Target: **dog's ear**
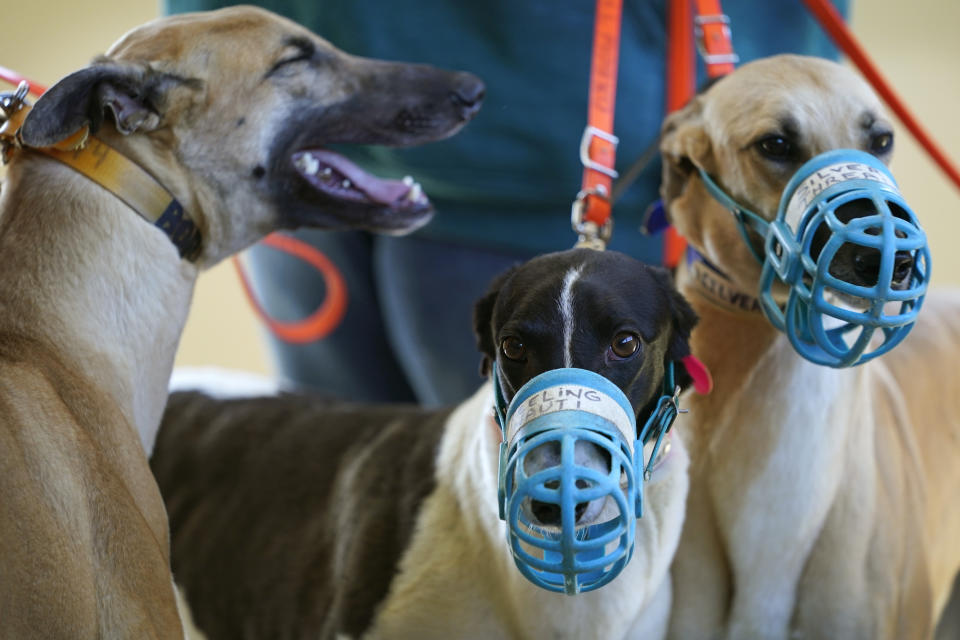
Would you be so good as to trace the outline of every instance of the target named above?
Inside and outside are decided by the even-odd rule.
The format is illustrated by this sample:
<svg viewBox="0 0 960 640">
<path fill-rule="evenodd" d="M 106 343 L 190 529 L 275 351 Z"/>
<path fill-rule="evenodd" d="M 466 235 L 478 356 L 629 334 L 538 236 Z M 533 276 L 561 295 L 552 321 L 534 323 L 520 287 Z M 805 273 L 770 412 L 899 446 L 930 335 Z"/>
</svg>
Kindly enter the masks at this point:
<svg viewBox="0 0 960 640">
<path fill-rule="evenodd" d="M 75 72 L 60 80 L 39 98 L 26 118 L 20 132 L 21 138 L 26 146 L 41 147 L 53 146 L 88 126 L 92 133 L 98 130 L 105 117 L 109 115 L 120 133 L 128 135 L 136 131 L 151 131 L 158 127 L 161 119 L 158 105 L 162 104 L 165 92 L 174 84 L 182 84 L 182 80 L 168 74 L 154 72 L 144 65 L 128 65 L 111 62 L 100 62 Z"/>
<path fill-rule="evenodd" d="M 473 325 L 478 350 L 481 352 L 480 375 L 484 377 L 489 375 L 496 357 L 496 348 L 492 331 L 493 313 L 497 300 L 504 285 L 518 268 L 513 267 L 495 278 L 488 287 L 486 293 L 474 304 Z"/>
<path fill-rule="evenodd" d="M 685 298 L 675 288 L 671 273 L 665 269 L 651 266 L 650 270 L 668 301 L 671 320 L 671 334 L 665 357 L 665 365 L 670 362 L 675 362 L 675 382 L 684 390 L 693 383 L 693 379 L 681 363 L 683 359 L 691 354 L 689 343 L 691 333 L 698 321 L 697 315 Z"/>
<path fill-rule="evenodd" d="M 669 115 L 662 126 L 660 148 L 662 159 L 661 197 L 669 215 L 671 202 L 682 194 L 691 176 L 698 167 L 715 174 L 711 141 L 706 131 L 703 118 L 703 98 L 697 95 L 685 107 Z"/>
</svg>

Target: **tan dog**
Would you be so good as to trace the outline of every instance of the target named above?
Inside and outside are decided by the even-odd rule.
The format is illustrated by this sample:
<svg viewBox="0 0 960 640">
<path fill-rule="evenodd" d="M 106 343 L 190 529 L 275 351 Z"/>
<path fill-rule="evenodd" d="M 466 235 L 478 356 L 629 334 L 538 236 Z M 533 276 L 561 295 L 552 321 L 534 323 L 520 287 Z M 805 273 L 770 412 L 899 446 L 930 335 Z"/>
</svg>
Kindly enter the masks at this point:
<svg viewBox="0 0 960 640">
<path fill-rule="evenodd" d="M 717 270 L 696 262 L 681 268 L 678 284 L 702 320 L 692 339 L 692 349 L 711 369 L 716 382 L 712 395 L 690 397 L 691 484 L 684 533 L 674 564 L 675 596 L 670 635 L 676 638 L 827 638 L 928 638 L 960 565 L 960 512 L 955 508 L 960 482 L 960 380 L 955 359 L 960 345 L 960 296 L 955 292 L 930 293 L 911 336 L 887 356 L 852 369 L 836 370 L 805 362 L 754 305 L 760 269 L 740 237 L 731 214 L 708 195 L 696 167 L 706 170 L 736 201 L 772 220 L 786 182 L 803 161 L 832 148 L 860 148 L 888 161 L 892 146 L 892 128 L 878 100 L 862 80 L 837 64 L 812 58 L 781 56 L 748 64 L 719 82 L 665 122 L 661 149 L 665 157 L 662 193 L 674 225 Z"/>
<path fill-rule="evenodd" d="M 150 448 L 166 401 L 168 378 L 198 272 L 279 227 L 310 226 L 399 231 L 425 223 L 431 207 L 415 185 L 376 179 L 318 146 L 334 142 L 413 144 L 451 135 L 477 111 L 483 83 L 469 74 L 360 59 L 346 55 L 294 23 L 258 9 L 238 8 L 156 21 L 127 33 L 101 61 L 62 80 L 38 101 L 19 129 L 18 142 L 0 198 L 0 431 L 0 638 L 182 638 L 170 575 L 167 518 L 141 442 Z M 168 238 L 116 196 L 47 154 L 33 150 L 56 144 L 86 126 L 99 132 L 88 148 L 101 153 L 104 142 L 146 170 L 179 202 L 197 231 Z"/>
</svg>

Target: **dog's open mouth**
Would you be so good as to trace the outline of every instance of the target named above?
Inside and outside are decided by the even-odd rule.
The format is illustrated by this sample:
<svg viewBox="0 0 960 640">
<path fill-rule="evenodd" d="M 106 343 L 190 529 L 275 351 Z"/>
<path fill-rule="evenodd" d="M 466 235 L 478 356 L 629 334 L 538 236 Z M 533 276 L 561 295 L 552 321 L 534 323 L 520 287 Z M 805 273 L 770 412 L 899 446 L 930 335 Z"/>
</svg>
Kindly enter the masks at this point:
<svg viewBox="0 0 960 640">
<path fill-rule="evenodd" d="M 292 157 L 293 163 L 300 175 L 315 189 L 334 199 L 362 204 L 385 207 L 399 213 L 416 213 L 428 211 L 431 207 L 431 203 L 418 183 L 408 176 L 401 180 L 379 178 L 365 171 L 342 155 L 323 149 L 297 151 Z"/>
</svg>

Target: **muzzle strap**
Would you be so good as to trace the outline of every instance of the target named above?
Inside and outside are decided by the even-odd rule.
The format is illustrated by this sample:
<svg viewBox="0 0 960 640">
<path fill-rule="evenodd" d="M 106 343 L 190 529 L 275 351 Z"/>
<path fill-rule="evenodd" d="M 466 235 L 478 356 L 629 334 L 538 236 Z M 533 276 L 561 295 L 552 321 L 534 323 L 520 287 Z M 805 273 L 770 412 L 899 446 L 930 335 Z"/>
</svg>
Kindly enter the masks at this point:
<svg viewBox="0 0 960 640">
<path fill-rule="evenodd" d="M 732 213 L 737 223 L 741 236 L 754 258 L 762 265 L 765 259 L 756 248 L 750 236 L 751 230 L 758 234 L 762 240 L 766 237 L 770 223 L 761 216 L 738 203 L 717 185 L 707 172 L 697 167 L 705 187 L 712 197 Z"/>
</svg>

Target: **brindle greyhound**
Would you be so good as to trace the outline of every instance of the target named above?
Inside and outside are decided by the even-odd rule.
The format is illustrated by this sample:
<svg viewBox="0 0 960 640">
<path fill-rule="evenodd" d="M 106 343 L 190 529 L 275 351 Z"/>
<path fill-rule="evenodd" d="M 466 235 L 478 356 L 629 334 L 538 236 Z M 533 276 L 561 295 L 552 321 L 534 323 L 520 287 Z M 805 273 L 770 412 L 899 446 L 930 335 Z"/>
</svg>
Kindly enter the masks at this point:
<svg viewBox="0 0 960 640">
<path fill-rule="evenodd" d="M 476 113 L 485 88 L 473 75 L 351 57 L 294 23 L 257 8 L 236 8 L 159 20 L 131 31 L 92 65 L 61 80 L 41 98 L 15 131 L 21 115 L 8 100 L 5 151 L 12 156 L 0 203 L 0 443 L 0 638 L 182 638 L 170 571 L 167 519 L 142 446 L 151 447 L 164 405 L 174 355 L 198 272 L 276 229 L 306 226 L 398 232 L 414 228 L 428 220 L 431 206 L 415 184 L 377 179 L 321 147 L 329 143 L 416 144 L 451 135 Z M 118 163 L 122 175 L 92 172 L 95 178 L 118 183 L 119 198 L 64 162 Z M 140 218 L 158 215 L 143 206 L 144 190 L 125 186 L 127 176 L 165 196 L 167 207 L 155 226 Z M 75 150 L 88 129 L 97 133 L 82 150 Z"/>
</svg>

